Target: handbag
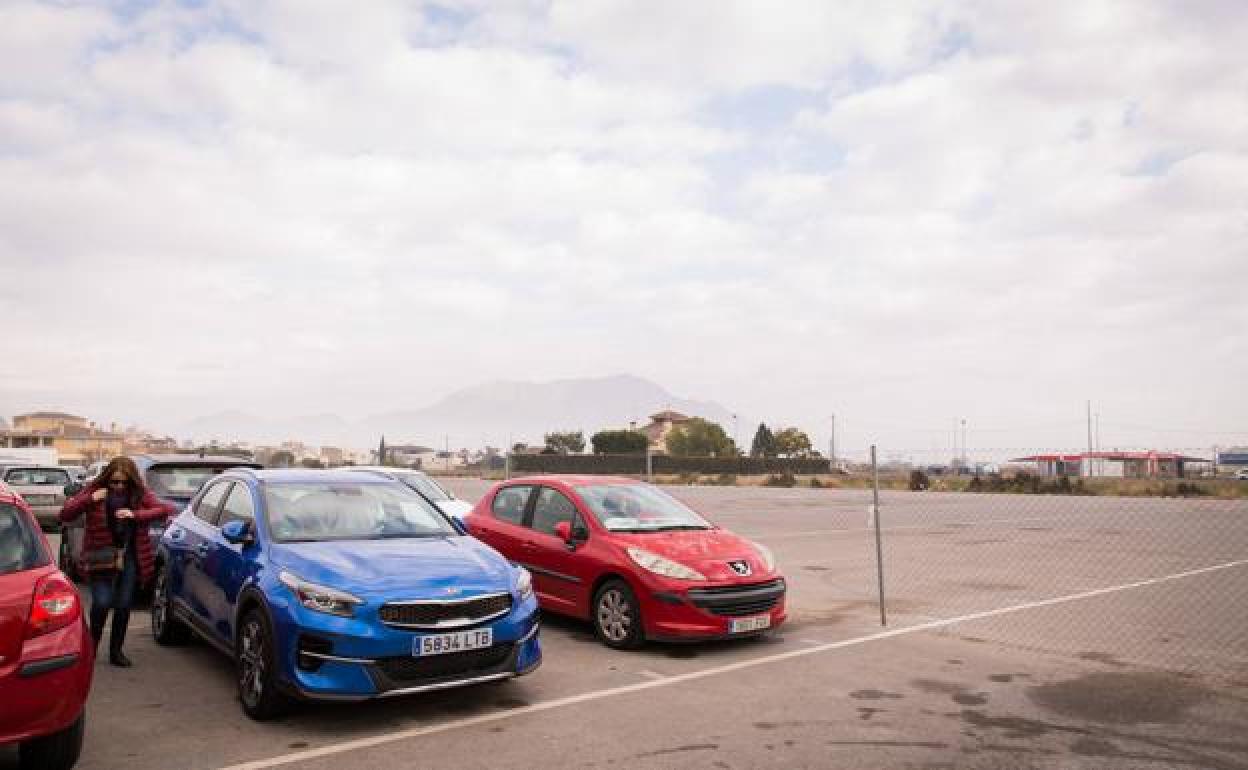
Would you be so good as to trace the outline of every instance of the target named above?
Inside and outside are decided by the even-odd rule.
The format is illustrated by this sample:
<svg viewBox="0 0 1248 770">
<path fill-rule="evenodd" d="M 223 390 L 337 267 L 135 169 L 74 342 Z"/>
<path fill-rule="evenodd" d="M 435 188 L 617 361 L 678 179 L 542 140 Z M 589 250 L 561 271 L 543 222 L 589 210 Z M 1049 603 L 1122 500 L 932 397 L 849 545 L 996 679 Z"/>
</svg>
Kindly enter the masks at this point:
<svg viewBox="0 0 1248 770">
<path fill-rule="evenodd" d="M 122 570 L 124 553 L 123 549 L 112 546 L 107 546 L 98 548 L 88 549 L 84 555 L 87 572 L 118 571 Z"/>
</svg>

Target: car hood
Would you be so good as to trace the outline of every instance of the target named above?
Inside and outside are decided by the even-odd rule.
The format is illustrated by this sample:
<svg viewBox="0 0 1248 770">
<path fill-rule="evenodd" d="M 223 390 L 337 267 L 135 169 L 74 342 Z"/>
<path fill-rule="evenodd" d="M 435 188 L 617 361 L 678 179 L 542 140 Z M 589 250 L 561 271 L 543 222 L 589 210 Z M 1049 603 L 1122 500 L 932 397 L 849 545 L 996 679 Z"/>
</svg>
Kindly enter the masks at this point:
<svg viewBox="0 0 1248 770">
<path fill-rule="evenodd" d="M 271 549 L 274 562 L 303 579 L 352 593 L 363 598 L 409 599 L 446 598 L 452 589 L 464 595 L 510 590 L 511 570 L 507 561 L 492 549 L 469 536 L 274 544 Z"/>
<path fill-rule="evenodd" d="M 753 580 L 779 576 L 778 572 L 769 572 L 752 542 L 727 530 L 713 529 L 709 530 L 644 533 L 613 533 L 611 538 L 623 546 L 634 546 L 693 568 L 712 581 L 727 580 L 741 581 L 744 577 Z M 744 561 L 748 566 L 748 575 L 743 575 L 731 568 L 730 563 Z"/>
</svg>

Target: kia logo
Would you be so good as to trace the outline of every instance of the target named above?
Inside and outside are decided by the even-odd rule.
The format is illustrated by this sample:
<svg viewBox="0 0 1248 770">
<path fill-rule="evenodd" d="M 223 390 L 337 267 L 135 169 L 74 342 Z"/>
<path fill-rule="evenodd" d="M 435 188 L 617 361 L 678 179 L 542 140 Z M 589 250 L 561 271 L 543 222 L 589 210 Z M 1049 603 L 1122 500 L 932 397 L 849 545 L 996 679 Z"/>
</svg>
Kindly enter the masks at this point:
<svg viewBox="0 0 1248 770">
<path fill-rule="evenodd" d="M 729 561 L 729 565 L 734 572 L 740 576 L 747 576 L 751 574 L 751 569 L 749 564 L 745 560 Z"/>
</svg>

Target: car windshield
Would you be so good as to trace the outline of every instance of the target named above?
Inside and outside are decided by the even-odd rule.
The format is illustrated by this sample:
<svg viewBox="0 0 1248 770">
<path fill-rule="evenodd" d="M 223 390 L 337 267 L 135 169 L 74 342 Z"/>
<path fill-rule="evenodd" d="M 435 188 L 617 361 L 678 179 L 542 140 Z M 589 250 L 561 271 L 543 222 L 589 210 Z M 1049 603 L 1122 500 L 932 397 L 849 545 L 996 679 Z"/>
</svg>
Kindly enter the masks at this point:
<svg viewBox="0 0 1248 770">
<path fill-rule="evenodd" d="M 50 486 L 63 487 L 71 482 L 70 476 L 66 470 L 55 468 L 12 468 L 5 473 L 4 481 L 9 484 L 17 486 Z"/>
<path fill-rule="evenodd" d="M 437 502 L 452 499 L 450 495 L 431 479 L 421 473 L 411 473 L 397 472 L 393 474 L 407 485 L 431 500 Z"/>
<path fill-rule="evenodd" d="M 685 505 L 656 487 L 642 484 L 579 485 L 575 490 L 606 529 L 618 532 L 643 532 L 711 529 L 712 525 Z"/>
<path fill-rule="evenodd" d="M 36 536 L 23 513 L 10 503 L 0 503 L 0 575 L 5 575 L 35 568 L 46 564 L 48 560 Z"/>
<path fill-rule="evenodd" d="M 454 536 L 460 533 L 426 500 L 403 485 L 391 482 L 382 483 L 329 482 L 275 483 L 265 484 L 266 512 L 270 531 L 277 542 L 293 542 Z"/>
<path fill-rule="evenodd" d="M 151 467 L 146 473 L 146 482 L 153 492 L 162 497 L 188 499 L 193 498 L 205 482 L 233 466 L 226 464 L 188 464 L 184 465 L 162 464 Z"/>
</svg>

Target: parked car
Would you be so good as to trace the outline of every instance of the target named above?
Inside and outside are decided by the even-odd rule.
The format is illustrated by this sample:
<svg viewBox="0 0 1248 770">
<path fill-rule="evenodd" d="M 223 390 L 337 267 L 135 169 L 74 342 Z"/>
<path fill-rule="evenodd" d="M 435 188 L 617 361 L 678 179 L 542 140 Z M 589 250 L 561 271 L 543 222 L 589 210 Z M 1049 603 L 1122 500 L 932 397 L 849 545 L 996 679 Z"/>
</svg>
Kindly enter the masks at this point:
<svg viewBox="0 0 1248 770">
<path fill-rule="evenodd" d="M 136 455 L 132 457 L 146 484 L 157 497 L 181 510 L 192 498 L 206 481 L 228 469 L 237 467 L 262 468 L 261 464 L 227 456 L 173 454 L 169 455 Z M 63 526 L 58 560 L 61 570 L 76 580 L 85 573 L 80 563 L 84 521 L 81 519 Z M 148 534 L 154 545 L 159 542 L 168 522 L 164 518 L 151 523 Z M 94 464 L 92 468 L 100 467 L 88 477 L 88 482 L 96 478 L 107 464 Z M 67 498 L 82 488 L 78 485 L 72 485 L 64 491 Z"/>
<path fill-rule="evenodd" d="M 422 471 L 384 466 L 352 466 L 343 470 L 370 472 L 387 476 L 403 483 L 422 495 L 436 506 L 444 513 L 462 523 L 463 517 L 472 510 L 473 506 L 469 503 L 458 499 L 449 491 L 440 485 L 430 476 Z"/>
<path fill-rule="evenodd" d="M 60 770 L 72 767 L 80 755 L 84 735 L 85 717 L 84 707 L 92 681 L 94 653 L 81 602 L 72 582 L 53 565 L 51 550 L 39 527 L 30 508 L 16 492 L 0 482 L 0 694 L 0 744 L 18 744 L 19 765 L 24 769 Z"/>
<path fill-rule="evenodd" d="M 485 495 L 465 520 L 468 531 L 532 573 L 541 608 L 590 621 L 599 639 L 612 648 L 640 647 L 646 640 L 685 640 L 755 635 L 777 627 L 785 620 L 785 582 L 769 549 L 719 527 L 655 486 L 625 478 L 599 477 L 538 476 L 502 482 Z"/>
<path fill-rule="evenodd" d="M 23 465 L 5 465 L 0 471 L 0 480 L 23 497 L 32 510 L 41 527 L 46 531 L 56 531 L 60 525 L 57 517 L 66 498 L 64 492 L 65 488 L 72 483 L 72 477 L 66 469 L 58 466 Z"/>
<path fill-rule="evenodd" d="M 280 715 L 294 699 L 360 700 L 411 694 L 515 677 L 529 673 L 540 664 L 538 609 L 529 572 L 515 567 L 489 546 L 459 532 L 436 508 L 405 485 L 384 477 L 345 471 L 235 469 L 209 482 L 172 524 L 161 540 L 151 618 L 153 635 L 160 644 L 176 644 L 193 632 L 235 659 L 242 710 L 257 721 Z"/>
</svg>

